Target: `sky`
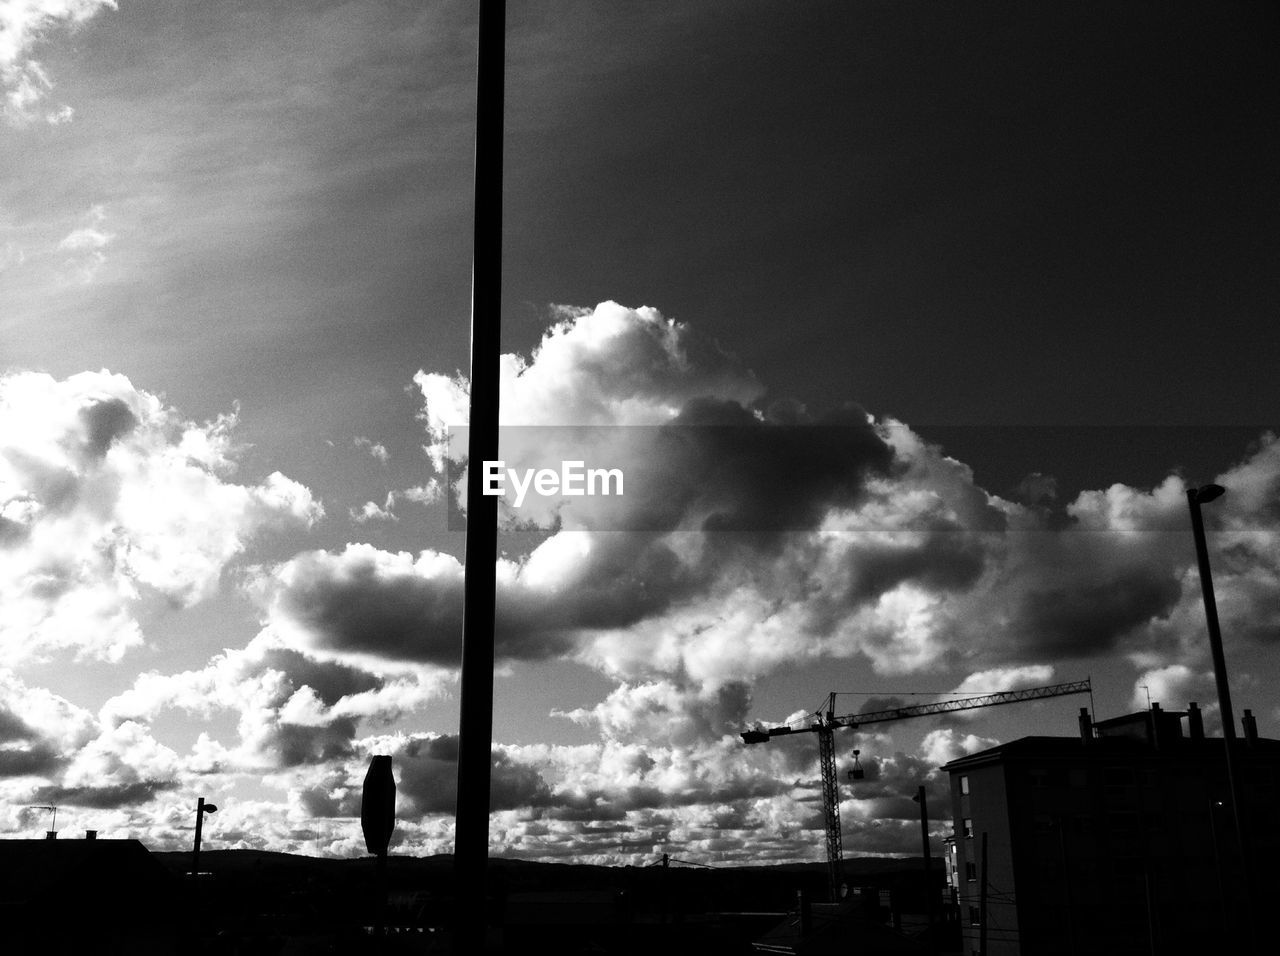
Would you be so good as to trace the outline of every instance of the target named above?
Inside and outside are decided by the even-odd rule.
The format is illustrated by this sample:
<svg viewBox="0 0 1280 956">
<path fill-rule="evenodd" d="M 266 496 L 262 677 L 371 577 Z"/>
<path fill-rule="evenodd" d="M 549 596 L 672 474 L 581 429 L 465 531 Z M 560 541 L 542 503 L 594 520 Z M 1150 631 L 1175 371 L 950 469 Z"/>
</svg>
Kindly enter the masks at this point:
<svg viewBox="0 0 1280 956">
<path fill-rule="evenodd" d="M 1197 700 L 1218 721 L 1185 488 L 1217 481 L 1228 493 L 1204 509 L 1235 705 L 1280 735 L 1280 443 L 1276 442 L 1277 193 L 1275 14 L 1252 4 L 1147 5 L 875 2 L 512 2 L 507 34 L 502 315 L 504 456 L 523 467 L 572 457 L 622 470 L 631 483 L 620 497 L 540 497 L 525 512 L 505 505 L 499 565 L 491 853 L 532 859 L 643 864 L 670 855 L 711 865 L 822 859 L 817 743 L 809 734 L 744 748 L 740 730 L 803 717 L 835 690 L 843 712 L 1092 677 L 1093 698 L 1071 697 L 849 731 L 837 740 L 842 768 L 858 747 L 867 778 L 845 786 L 841 808 L 846 855 L 917 852 L 916 786 L 929 787 L 935 840 L 946 835 L 944 762 L 1028 733 L 1073 734 L 1079 705 L 1103 717 Z M 469 3 L 4 0 L 0 19 L 0 834 L 40 836 L 54 804 L 65 837 L 89 828 L 165 850 L 189 847 L 197 795 L 217 804 L 205 845 L 358 857 L 360 786 L 371 754 L 392 754 L 399 792 L 394 853 L 433 854 L 452 849 L 463 543 L 451 447 L 467 408 L 476 20 Z"/>
</svg>

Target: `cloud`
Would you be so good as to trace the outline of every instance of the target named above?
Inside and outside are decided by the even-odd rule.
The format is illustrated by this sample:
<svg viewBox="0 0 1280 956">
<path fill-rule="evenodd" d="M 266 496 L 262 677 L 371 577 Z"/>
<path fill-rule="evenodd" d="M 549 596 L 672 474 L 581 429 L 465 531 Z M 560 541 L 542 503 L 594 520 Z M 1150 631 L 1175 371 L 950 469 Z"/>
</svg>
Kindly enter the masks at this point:
<svg viewBox="0 0 1280 956">
<path fill-rule="evenodd" d="M 338 555 L 320 551 L 305 552 L 259 576 L 254 587 L 267 607 L 274 626 L 307 646 L 326 651 L 373 655 L 384 660 L 411 661 L 449 667 L 457 666 L 461 651 L 463 567 L 454 556 L 428 550 L 414 556 L 406 552 L 386 552 L 365 544 L 350 544 Z M 548 599 L 546 583 L 526 584 L 518 565 L 502 562 L 504 585 L 498 605 L 496 651 L 500 659 L 542 659 L 561 655 L 571 650 L 575 608 L 558 607 Z"/>
<path fill-rule="evenodd" d="M 499 572 L 498 650 L 510 660 L 572 655 L 633 687 L 678 676 L 708 687 L 756 680 L 795 661 L 863 658 L 884 675 L 960 668 L 1001 675 L 1119 650 L 1133 657 L 1174 653 L 1187 607 L 1188 548 L 1169 548 L 1167 534 L 1186 544 L 1184 482 L 1174 474 L 1150 490 L 1117 485 L 1056 504 L 1039 478 L 1036 504 L 1006 500 L 978 486 L 970 469 L 900 421 L 875 418 L 855 406 L 813 413 L 794 401 L 763 404 L 764 386 L 728 352 L 652 308 L 631 309 L 609 302 L 592 309 L 557 309 L 555 324 L 530 356 L 507 355 L 502 362 L 504 459 L 517 466 L 577 444 L 628 473 L 629 491 L 619 499 L 547 500 L 530 520 L 544 529 L 526 554 L 504 557 Z M 311 634 L 316 645 L 451 666 L 457 661 L 462 568 L 451 557 L 427 551 L 415 556 L 351 547 L 341 554 L 303 554 L 272 570 L 272 607 L 279 618 Z M 1254 613 L 1260 641 L 1280 623 L 1280 574 L 1257 530 L 1274 526 L 1280 458 L 1266 437 L 1229 477 L 1242 488 L 1224 522 L 1245 521 L 1230 548 L 1250 570 L 1224 581 L 1225 608 L 1241 626 Z M 466 380 L 419 371 L 423 422 L 444 483 L 458 479 L 446 428 L 466 420 Z M 583 534 L 601 528 L 630 528 L 629 533 Z M 370 519 L 390 512 L 365 506 Z"/>
<path fill-rule="evenodd" d="M 1212 673 L 1198 673 L 1184 664 L 1170 664 L 1145 671 L 1136 677 L 1130 705 L 1134 710 L 1147 710 L 1150 702 L 1162 704 L 1169 710 L 1182 710 L 1190 701 L 1212 699 L 1213 692 Z"/>
<path fill-rule="evenodd" d="M 176 786 L 175 781 L 139 781 L 131 783 L 115 785 L 66 787 L 60 786 L 43 786 L 33 792 L 32 799 L 40 802 L 58 806 L 68 805 L 101 809 L 107 809 L 148 803 L 159 794 Z"/>
<path fill-rule="evenodd" d="M 1009 691 L 1028 686 L 1040 686 L 1049 684 L 1053 681 L 1054 667 L 1046 664 L 1017 666 L 992 668 L 970 674 L 955 688 L 954 693 L 959 694 L 979 695 Z"/>
<path fill-rule="evenodd" d="M 1145 488 L 1115 485 L 1060 499 L 1038 478 L 1010 501 L 979 486 L 971 469 L 906 424 L 850 405 L 823 411 L 776 399 L 731 354 L 656 311 L 605 304 L 593 310 L 558 310 L 556 325 L 531 355 L 504 357 L 504 408 L 513 463 L 585 440 L 588 451 L 644 477 L 617 502 L 542 501 L 537 534 L 511 533 L 497 567 L 496 656 L 517 680 L 526 661 L 577 661 L 613 681 L 608 693 L 552 712 L 594 738 L 577 744 L 494 744 L 494 852 L 543 858 L 649 863 L 667 848 L 706 862 L 819 859 L 823 842 L 816 739 L 805 733 L 754 749 L 740 743 L 769 677 L 803 666 L 942 680 L 968 694 L 1044 684 L 1095 659 L 1181 702 L 1207 679 L 1200 595 L 1181 475 Z M 405 732 L 403 718 L 449 691 L 460 655 L 463 567 L 457 556 L 429 548 L 410 553 L 353 543 L 253 566 L 240 579 L 262 612 L 259 635 L 187 672 L 144 674 L 92 717 L 29 702 L 0 714 L 0 789 L 12 795 L 59 787 L 123 828 L 135 813 L 160 844 L 180 839 L 164 786 L 197 780 L 208 788 L 250 773 L 280 799 L 242 802 L 218 823 L 228 844 L 363 853 L 354 815 L 369 754 L 392 753 L 402 796 L 397 844 L 424 853 L 451 849 L 457 738 L 444 732 Z M 3 496 L 0 556 L 29 553 L 44 522 L 78 520 L 77 528 L 126 527 L 135 550 L 148 525 L 119 503 L 175 468 L 201 489 L 202 514 L 224 495 L 244 507 L 259 494 L 276 503 L 253 519 L 231 507 L 213 524 L 223 529 L 184 579 L 200 595 L 272 521 L 299 528 L 319 512 L 305 490 L 280 477 L 249 486 L 234 484 L 233 417 L 196 427 L 142 392 L 96 386 L 58 411 L 15 417 L 3 475 L 23 492 Z M 1217 478 L 1230 491 L 1206 511 L 1221 612 L 1242 686 L 1280 634 L 1280 446 L 1266 434 Z M 916 852 L 915 786 L 924 784 L 936 819 L 947 807 L 941 764 L 998 742 L 955 722 L 906 747 L 886 733 L 860 736 L 866 778 L 842 793 L 846 841 L 860 852 Z M 56 564 L 23 579 L 27 594 L 55 603 L 70 595 L 128 612 L 149 590 L 183 602 L 172 557 L 150 568 L 123 550 L 109 567 L 129 573 L 90 593 Z M 438 473 L 417 492 L 395 491 L 369 517 L 390 516 L 400 500 L 435 499 L 457 475 L 440 431 L 466 409 L 465 381 L 419 372 L 426 445 L 440 454 Z M 172 711 L 211 720 L 187 753 L 170 752 L 150 736 Z M 229 714 L 235 731 L 213 730 Z M 601 531 L 619 520 L 633 531 Z"/>
<path fill-rule="evenodd" d="M 102 205 L 94 205 L 83 218 L 86 223 L 67 234 L 58 244 L 57 249 L 70 255 L 65 262 L 83 283 L 91 282 L 107 260 L 105 249 L 116 237 L 102 228 L 107 216 Z"/>
<path fill-rule="evenodd" d="M 399 521 L 398 517 L 391 511 L 395 501 L 394 493 L 389 493 L 383 505 L 379 506 L 376 502 L 370 501 L 365 502 L 359 509 L 353 508 L 349 509 L 349 517 L 353 523 L 362 524 L 372 521 Z"/>
<path fill-rule="evenodd" d="M 223 570 L 263 532 L 310 526 L 323 512 L 307 489 L 277 473 L 252 486 L 229 481 L 238 452 L 231 439 L 236 417 L 230 414 L 200 425 L 185 420 L 158 397 L 134 387 L 127 378 L 103 371 L 57 380 L 45 374 L 21 372 L 0 376 L 0 598 L 7 611 L 0 625 L 0 661 L 14 662 L 69 650 L 78 656 L 115 660 L 145 639 L 133 611 L 150 594 L 181 606 L 190 606 L 217 591 Z"/>
<path fill-rule="evenodd" d="M 356 436 L 353 440 L 354 446 L 362 449 L 368 453 L 371 457 L 385 465 L 389 460 L 389 453 L 385 446 L 370 439 L 362 436 Z"/>
<path fill-rule="evenodd" d="M 687 687 L 666 680 L 633 685 L 624 683 L 616 688 L 595 707 L 552 713 L 581 725 L 596 727 L 606 739 L 638 739 L 683 746 L 737 734 L 745 724 L 751 701 L 749 688 L 743 683 L 735 682 L 712 688 Z"/>
<path fill-rule="evenodd" d="M 71 108 L 65 105 L 42 112 L 42 104 L 54 85 L 41 63 L 32 56 L 33 50 L 56 30 L 79 27 L 104 9 L 117 10 L 116 0 L 11 0 L 0 7 L 0 82 L 4 95 L 4 116 L 11 126 L 23 126 L 42 119 L 55 126 L 71 119 Z"/>
<path fill-rule="evenodd" d="M 44 777 L 61 769 L 75 752 L 93 738 L 97 726 L 89 712 L 42 688 L 31 687 L 12 671 L 0 668 L 0 731 L 0 778 Z"/>
<path fill-rule="evenodd" d="M 203 755 L 193 753 L 186 766 L 193 772 L 250 773 L 330 764 L 354 756 L 361 725 L 384 726 L 443 693 L 444 683 L 412 670 L 388 674 L 309 654 L 290 645 L 279 635 L 266 629 L 244 649 L 223 651 L 202 668 L 169 675 L 148 672 L 137 677 L 132 687 L 106 701 L 99 716 L 105 727 L 152 723 L 167 711 L 180 711 L 208 718 L 220 712 L 237 716 L 237 740 L 225 744 L 209 741 Z"/>
</svg>

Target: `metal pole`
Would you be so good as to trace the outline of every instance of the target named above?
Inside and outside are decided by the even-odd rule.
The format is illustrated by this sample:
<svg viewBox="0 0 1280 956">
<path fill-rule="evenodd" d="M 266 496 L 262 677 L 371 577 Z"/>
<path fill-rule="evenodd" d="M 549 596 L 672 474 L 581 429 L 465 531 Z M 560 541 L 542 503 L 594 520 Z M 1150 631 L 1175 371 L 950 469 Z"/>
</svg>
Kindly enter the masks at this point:
<svg viewBox="0 0 1280 956">
<path fill-rule="evenodd" d="M 205 801 L 203 797 L 199 797 L 197 807 L 197 817 L 195 829 L 194 844 L 192 860 L 192 879 L 198 879 L 199 869 L 199 859 L 202 835 L 202 826 L 204 815 L 204 809 Z"/>
<path fill-rule="evenodd" d="M 1195 541 L 1214 670 L 1221 715 L 1224 738 L 1229 741 L 1236 740 L 1236 733 L 1228 680 L 1210 568 L 1200 503 L 1197 497 L 1200 489 L 1192 488 L 1187 490 L 1187 495 Z"/>
<path fill-rule="evenodd" d="M 925 899 L 929 921 L 932 924 L 935 910 L 933 892 L 931 881 L 931 856 L 930 849 L 928 816 L 925 787 L 919 784 L 916 799 L 920 806 L 920 814 L 924 876 Z"/>
<path fill-rule="evenodd" d="M 1244 910 L 1253 952 L 1258 952 L 1255 932 L 1249 854 L 1234 761 L 1236 734 L 1227 673 L 1200 504 L 1220 496 L 1224 490 L 1220 486 L 1209 485 L 1201 488 L 1187 488 L 1187 495 L 1196 549 L 1222 724 L 1228 783 L 1237 840 L 1240 852 Z"/>
<path fill-rule="evenodd" d="M 481 0 L 479 7 L 477 110 L 474 186 L 474 226 L 469 429 L 463 635 L 461 667 L 459 752 L 454 864 L 460 903 L 460 951 L 477 951 L 483 945 L 489 827 L 493 692 L 497 499 L 482 493 L 483 461 L 498 459 L 498 434 L 502 228 L 502 184 L 505 0 Z"/>
<path fill-rule="evenodd" d="M 988 956 L 988 882 L 987 875 L 988 853 L 988 833 L 983 830 L 981 841 L 980 897 L 979 908 L 980 931 L 979 936 L 979 956 Z"/>
</svg>

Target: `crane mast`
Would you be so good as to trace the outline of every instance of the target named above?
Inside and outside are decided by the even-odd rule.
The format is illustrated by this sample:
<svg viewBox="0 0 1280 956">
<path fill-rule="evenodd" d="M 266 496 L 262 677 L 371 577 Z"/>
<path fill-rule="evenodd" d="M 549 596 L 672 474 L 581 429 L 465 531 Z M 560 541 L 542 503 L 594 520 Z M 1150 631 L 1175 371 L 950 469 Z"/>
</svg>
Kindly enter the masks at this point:
<svg viewBox="0 0 1280 956">
<path fill-rule="evenodd" d="M 835 713 L 835 691 L 828 696 L 825 707 L 805 718 L 799 726 L 786 725 L 772 728 L 757 727 L 740 733 L 744 744 L 764 743 L 776 736 L 813 732 L 818 736 L 827 855 L 829 888 L 832 901 L 837 901 L 842 877 L 842 837 L 839 813 L 839 787 L 835 757 L 834 730 L 840 727 L 855 729 L 865 724 L 886 722 L 1082 693 L 1091 693 L 1091 681 L 1086 680 L 981 695 L 837 717 Z"/>
<path fill-rule="evenodd" d="M 842 841 L 842 829 L 839 817 L 839 791 L 832 720 L 833 712 L 828 709 L 825 720 L 818 727 L 818 735 L 828 869 L 828 878 L 833 902 L 837 900 L 841 881 Z"/>
</svg>

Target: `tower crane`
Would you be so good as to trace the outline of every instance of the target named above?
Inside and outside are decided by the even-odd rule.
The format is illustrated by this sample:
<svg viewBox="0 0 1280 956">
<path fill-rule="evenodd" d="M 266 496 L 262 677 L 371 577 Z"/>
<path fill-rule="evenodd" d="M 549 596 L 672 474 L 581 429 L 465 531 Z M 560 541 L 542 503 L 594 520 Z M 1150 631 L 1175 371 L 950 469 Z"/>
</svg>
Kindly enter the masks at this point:
<svg viewBox="0 0 1280 956">
<path fill-rule="evenodd" d="M 839 789 L 835 759 L 834 729 L 844 727 L 854 729 L 866 724 L 879 723 L 1081 693 L 1091 693 L 1090 679 L 1056 684 L 841 716 L 835 716 L 835 691 L 829 695 L 824 708 L 797 721 L 798 726 L 787 725 L 769 728 L 759 726 L 741 733 L 744 744 L 764 743 L 775 737 L 812 731 L 818 735 L 829 883 L 832 902 L 837 901 L 841 881 L 842 841 L 839 811 Z"/>
</svg>

